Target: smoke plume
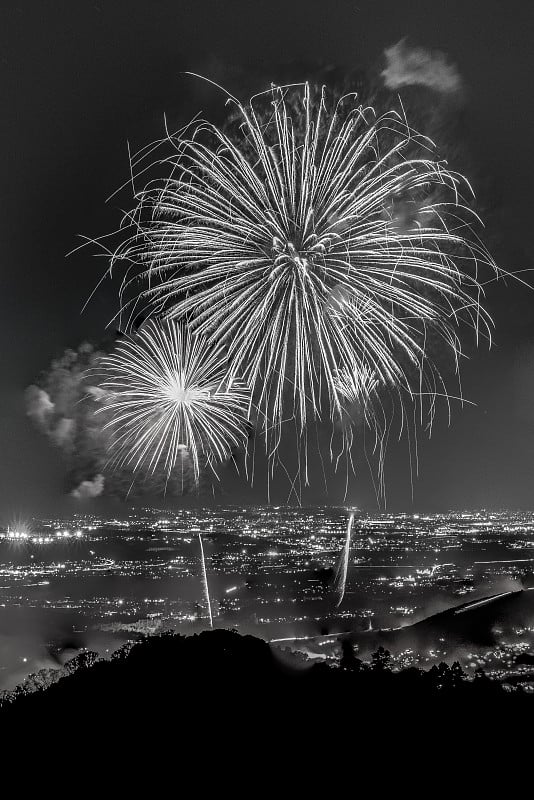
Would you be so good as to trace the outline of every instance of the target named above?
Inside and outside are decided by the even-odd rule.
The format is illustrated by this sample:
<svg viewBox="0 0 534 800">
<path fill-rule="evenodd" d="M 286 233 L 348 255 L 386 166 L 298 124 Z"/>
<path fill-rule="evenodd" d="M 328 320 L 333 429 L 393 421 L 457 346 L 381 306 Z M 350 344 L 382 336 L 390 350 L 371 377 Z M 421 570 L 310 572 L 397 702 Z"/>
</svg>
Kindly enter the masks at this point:
<svg viewBox="0 0 534 800">
<path fill-rule="evenodd" d="M 25 393 L 26 412 L 38 430 L 46 436 L 51 443 L 61 451 L 67 465 L 66 492 L 78 500 L 94 498 L 105 494 L 121 497 L 164 493 L 180 495 L 198 490 L 190 455 L 185 446 L 174 474 L 169 478 L 163 465 L 145 474 L 135 473 L 131 467 L 115 464 L 109 459 L 112 448 L 111 431 L 106 425 L 110 419 L 110 412 L 102 408 L 108 392 L 99 385 L 99 361 L 105 353 L 84 342 L 77 350 L 69 349 L 51 364 L 50 369 L 43 374 L 39 383 L 28 387 Z M 202 486 L 206 485 L 208 475 L 201 476 Z"/>
<path fill-rule="evenodd" d="M 462 86 L 461 77 L 455 65 L 448 63 L 446 55 L 439 51 L 432 51 L 419 47 L 409 47 L 404 38 L 384 51 L 386 59 L 386 67 L 381 74 L 385 85 L 389 89 L 396 90 L 404 86 L 424 86 L 439 93 L 452 94 L 458 92 Z"/>
<path fill-rule="evenodd" d="M 43 431 L 47 431 L 50 417 L 54 411 L 54 404 L 46 391 L 35 385 L 31 385 L 26 390 L 25 397 L 27 414 L 37 426 Z"/>
<path fill-rule="evenodd" d="M 77 499 L 85 499 L 97 497 L 102 494 L 104 490 L 105 480 L 103 474 L 97 474 L 93 480 L 86 480 L 81 482 L 78 487 L 77 487 L 71 491 L 71 496 Z"/>
</svg>

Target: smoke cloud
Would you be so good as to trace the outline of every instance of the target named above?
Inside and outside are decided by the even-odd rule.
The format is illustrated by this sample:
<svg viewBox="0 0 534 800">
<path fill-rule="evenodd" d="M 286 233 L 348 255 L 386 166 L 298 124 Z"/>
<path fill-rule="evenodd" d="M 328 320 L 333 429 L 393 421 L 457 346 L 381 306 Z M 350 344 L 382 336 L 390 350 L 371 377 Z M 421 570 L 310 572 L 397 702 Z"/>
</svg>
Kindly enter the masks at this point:
<svg viewBox="0 0 534 800">
<path fill-rule="evenodd" d="M 26 407 L 27 414 L 37 426 L 44 431 L 48 430 L 49 420 L 54 411 L 54 404 L 46 391 L 35 385 L 32 385 L 27 388 L 25 393 Z"/>
<path fill-rule="evenodd" d="M 61 447 L 66 449 L 71 447 L 75 432 L 75 420 L 65 417 L 60 419 L 55 428 L 50 433 L 51 438 L 58 447 Z"/>
<path fill-rule="evenodd" d="M 103 466 L 108 442 L 102 430 L 102 421 L 94 418 L 98 402 L 88 390 L 94 379 L 93 375 L 102 354 L 85 342 L 77 350 L 67 349 L 62 357 L 53 361 L 49 370 L 43 375 L 39 385 L 31 385 L 25 392 L 26 412 L 36 426 L 65 457 L 68 471 L 67 489 L 73 497 L 95 497 L 103 492 Z"/>
<path fill-rule="evenodd" d="M 425 86 L 439 93 L 450 94 L 458 92 L 462 87 L 462 79 L 455 65 L 448 63 L 446 55 L 439 51 L 432 51 L 419 47 L 409 47 L 404 38 L 384 51 L 386 59 L 386 67 L 381 73 L 386 87 L 395 91 L 404 86 Z"/>
<path fill-rule="evenodd" d="M 77 499 L 86 499 L 96 497 L 102 494 L 104 490 L 105 480 L 103 475 L 99 474 L 92 480 L 86 480 L 81 482 L 78 487 L 77 487 L 71 491 L 71 496 Z"/>
<path fill-rule="evenodd" d="M 99 361 L 105 353 L 84 342 L 77 350 L 69 349 L 58 359 L 52 362 L 50 369 L 43 374 L 39 383 L 28 387 L 25 393 L 26 412 L 36 427 L 63 455 L 67 466 L 66 491 L 72 497 L 78 499 L 91 499 L 105 494 L 120 497 L 165 493 L 179 495 L 198 490 L 190 454 L 185 446 L 174 474 L 169 478 L 163 464 L 146 474 L 135 473 L 130 467 L 113 463 L 110 459 L 112 444 L 110 429 L 105 424 L 110 421 L 110 412 L 104 410 L 103 402 L 109 394 L 99 385 Z M 201 478 L 203 488 L 207 488 L 208 469 Z"/>
</svg>

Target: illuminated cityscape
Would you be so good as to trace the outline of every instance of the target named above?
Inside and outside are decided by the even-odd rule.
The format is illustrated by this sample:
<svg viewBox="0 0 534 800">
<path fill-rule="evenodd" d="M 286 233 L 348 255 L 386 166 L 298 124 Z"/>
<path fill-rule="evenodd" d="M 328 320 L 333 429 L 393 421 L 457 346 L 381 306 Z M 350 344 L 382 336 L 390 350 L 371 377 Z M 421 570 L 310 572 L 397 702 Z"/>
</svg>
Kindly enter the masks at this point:
<svg viewBox="0 0 534 800">
<path fill-rule="evenodd" d="M 391 649 L 396 667 L 421 666 L 458 659 L 468 673 L 482 668 L 491 676 L 530 687 L 529 651 L 534 641 L 534 564 L 534 514 L 485 511 L 429 515 L 355 514 L 344 599 L 338 608 L 333 576 L 344 545 L 349 508 L 237 507 L 170 511 L 134 509 L 123 519 L 101 519 L 92 515 L 20 523 L 0 531 L 0 689 L 45 665 L 60 664 L 84 647 L 107 655 L 131 637 L 170 629 L 189 634 L 210 626 L 198 534 L 202 534 L 214 627 L 232 628 L 305 653 L 309 658 L 339 658 L 339 634 L 349 633 L 364 659 L 381 643 Z M 465 626 L 473 614 L 478 614 L 475 638 Z M 488 618 L 486 632 L 479 618 L 483 612 Z M 503 611 L 502 604 L 512 602 L 515 607 Z"/>
</svg>

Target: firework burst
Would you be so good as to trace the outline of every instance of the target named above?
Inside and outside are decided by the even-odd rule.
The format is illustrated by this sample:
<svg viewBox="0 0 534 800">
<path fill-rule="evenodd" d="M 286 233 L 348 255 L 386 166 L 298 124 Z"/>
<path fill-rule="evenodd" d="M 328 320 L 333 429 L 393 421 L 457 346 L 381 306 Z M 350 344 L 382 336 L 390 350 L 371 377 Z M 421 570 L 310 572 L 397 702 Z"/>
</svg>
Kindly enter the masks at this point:
<svg viewBox="0 0 534 800">
<path fill-rule="evenodd" d="M 268 115 L 258 99 L 245 106 L 235 102 L 241 125 L 234 134 L 202 121 L 169 140 L 173 154 L 156 162 L 168 172 L 163 180 L 151 180 L 139 195 L 137 208 L 126 218 L 131 231 L 112 257 L 112 266 L 122 260 L 128 265 L 122 285 L 123 310 L 145 303 L 171 319 L 189 319 L 200 336 L 226 342 L 231 379 L 243 379 L 250 388 L 258 410 L 268 454 L 276 454 L 285 421 L 291 420 L 303 437 L 310 420 L 344 419 L 348 393 L 356 391 L 368 420 L 379 389 L 424 404 L 431 428 L 437 395 L 449 396 L 430 350 L 449 352 L 456 370 L 462 353 L 458 327 L 464 323 L 491 340 L 491 319 L 480 304 L 484 292 L 480 269 L 489 268 L 494 278 L 498 269 L 470 226 L 476 219 L 462 195 L 471 191 L 467 181 L 433 158 L 431 143 L 411 129 L 403 117 L 393 111 L 380 116 L 348 96 L 329 108 L 325 91 L 314 101 L 308 85 L 298 88 L 299 100 L 289 103 L 285 88 L 273 87 Z M 153 147 L 132 162 L 134 175 L 153 167 Z"/>
<path fill-rule="evenodd" d="M 216 465 L 230 458 L 234 449 L 244 446 L 247 438 L 247 419 L 250 398 L 248 390 L 236 380 L 228 377 L 226 355 L 223 349 L 188 329 L 187 325 L 173 321 L 159 322 L 150 320 L 137 334 L 122 341 L 112 355 L 102 357 L 99 367 L 103 377 L 100 385 L 104 393 L 100 411 L 105 413 L 105 427 L 110 433 L 110 463 L 149 475 L 162 469 L 169 480 L 175 470 L 190 469 L 198 486 L 201 469 L 208 465 L 215 473 Z"/>
</svg>

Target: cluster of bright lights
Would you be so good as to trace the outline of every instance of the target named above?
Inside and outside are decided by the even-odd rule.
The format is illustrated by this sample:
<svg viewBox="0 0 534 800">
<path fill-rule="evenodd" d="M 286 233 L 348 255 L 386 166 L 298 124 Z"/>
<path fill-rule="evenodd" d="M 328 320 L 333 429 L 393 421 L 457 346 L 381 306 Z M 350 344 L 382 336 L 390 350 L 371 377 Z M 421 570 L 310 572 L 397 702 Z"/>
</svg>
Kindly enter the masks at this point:
<svg viewBox="0 0 534 800">
<path fill-rule="evenodd" d="M 82 531 L 78 530 L 74 532 L 67 531 L 69 530 L 56 531 L 54 536 L 50 535 L 36 535 L 25 531 L 13 530 L 9 530 L 6 532 L 0 532 L 0 539 L 5 539 L 9 541 L 20 542 L 26 541 L 35 544 L 49 544 L 60 539 L 69 539 L 72 537 L 79 539 L 83 536 Z"/>
<path fill-rule="evenodd" d="M 12 540 L 25 540 L 30 538 L 30 534 L 26 532 L 14 531 L 9 531 L 6 533 L 0 533 L 0 538 L 6 538 Z"/>
<path fill-rule="evenodd" d="M 79 538 L 83 536 L 82 531 L 78 530 L 74 532 L 72 532 L 68 530 L 64 530 L 60 531 L 56 531 L 55 536 L 58 538 L 69 538 L 73 536 L 77 538 Z"/>
</svg>

